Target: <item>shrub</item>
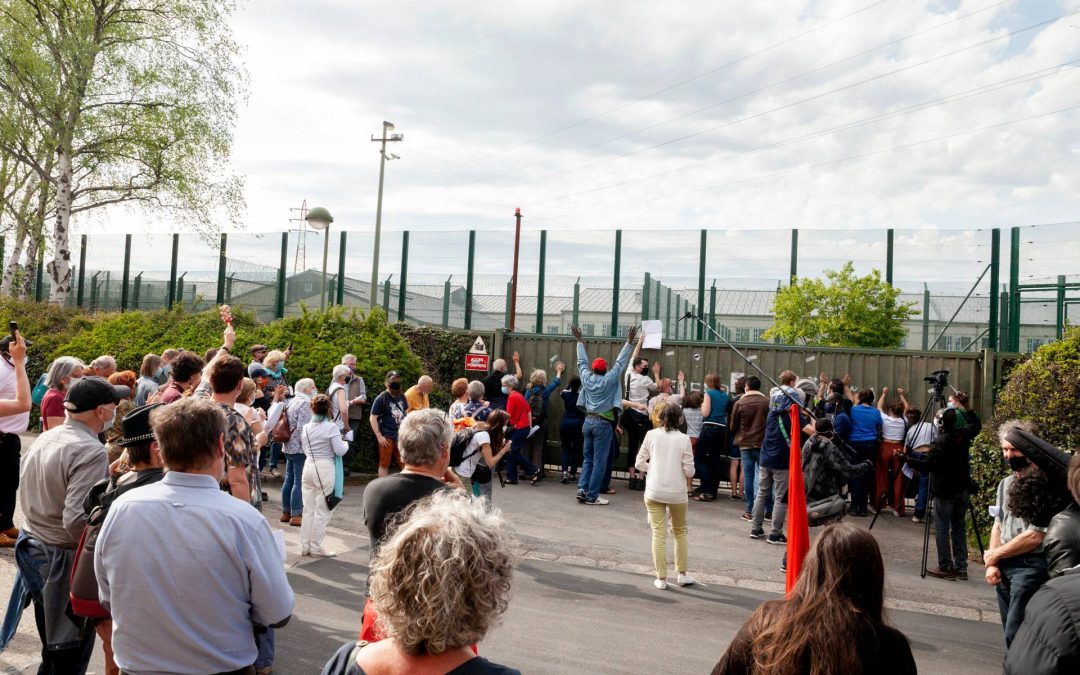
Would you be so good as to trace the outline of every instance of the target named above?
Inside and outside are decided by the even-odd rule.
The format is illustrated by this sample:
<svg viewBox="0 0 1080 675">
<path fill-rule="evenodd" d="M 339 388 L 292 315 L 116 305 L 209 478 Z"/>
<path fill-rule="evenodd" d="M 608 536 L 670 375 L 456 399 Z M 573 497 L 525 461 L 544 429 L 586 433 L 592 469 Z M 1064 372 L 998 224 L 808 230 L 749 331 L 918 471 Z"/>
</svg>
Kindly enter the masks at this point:
<svg viewBox="0 0 1080 675">
<path fill-rule="evenodd" d="M 980 488 L 971 500 L 981 522 L 988 532 L 987 506 L 994 502 L 996 486 L 1008 473 L 1008 467 L 1003 461 L 997 436 L 998 429 L 1003 422 L 1014 418 L 1034 420 L 1040 425 L 1042 439 L 1068 451 L 1075 451 L 1080 445 L 1080 343 L 1080 327 L 1074 327 L 1067 330 L 1062 340 L 1043 346 L 1012 370 L 1007 383 L 1001 390 L 992 416 L 984 424 L 983 430 L 972 446 L 972 473 Z"/>
</svg>

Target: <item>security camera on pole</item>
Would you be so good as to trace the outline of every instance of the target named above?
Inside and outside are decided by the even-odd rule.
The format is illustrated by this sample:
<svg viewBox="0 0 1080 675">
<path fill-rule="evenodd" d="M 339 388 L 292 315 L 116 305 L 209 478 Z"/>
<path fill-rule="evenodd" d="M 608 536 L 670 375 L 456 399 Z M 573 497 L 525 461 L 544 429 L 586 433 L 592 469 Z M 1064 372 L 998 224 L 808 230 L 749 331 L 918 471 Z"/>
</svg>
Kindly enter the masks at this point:
<svg viewBox="0 0 1080 675">
<path fill-rule="evenodd" d="M 382 138 L 371 137 L 371 141 L 381 143 L 380 154 L 380 167 L 375 228 L 373 247 L 373 265 L 370 286 L 370 309 L 374 309 L 376 302 L 381 231 L 381 218 L 385 165 L 387 161 L 401 158 L 397 155 L 392 153 L 388 155 L 386 151 L 386 143 L 403 141 L 403 133 L 391 134 L 395 127 L 393 123 L 384 120 Z"/>
</svg>

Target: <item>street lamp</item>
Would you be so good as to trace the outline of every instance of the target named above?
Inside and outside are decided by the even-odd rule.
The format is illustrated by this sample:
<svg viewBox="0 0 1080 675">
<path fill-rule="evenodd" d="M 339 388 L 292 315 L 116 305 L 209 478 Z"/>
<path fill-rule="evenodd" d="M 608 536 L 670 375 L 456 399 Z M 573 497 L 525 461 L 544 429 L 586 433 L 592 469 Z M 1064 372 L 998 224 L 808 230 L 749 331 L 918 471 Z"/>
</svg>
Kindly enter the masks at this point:
<svg viewBox="0 0 1080 675">
<path fill-rule="evenodd" d="M 370 297 L 370 310 L 376 306 L 376 290 L 377 286 L 381 231 L 381 216 L 385 166 L 387 161 L 401 158 L 395 154 L 388 155 L 386 151 L 386 143 L 403 141 L 403 133 L 391 134 L 395 127 L 393 123 L 384 120 L 382 138 L 371 137 L 371 141 L 381 143 L 380 154 L 380 167 L 374 240 L 373 245 L 373 266 L 369 291 Z"/>
<path fill-rule="evenodd" d="M 334 220 L 328 210 L 322 207 L 314 207 L 308 211 L 305 220 L 314 230 L 323 231 L 324 246 L 320 298 L 320 311 L 325 310 L 326 300 L 326 279 L 328 255 L 329 227 Z"/>
</svg>

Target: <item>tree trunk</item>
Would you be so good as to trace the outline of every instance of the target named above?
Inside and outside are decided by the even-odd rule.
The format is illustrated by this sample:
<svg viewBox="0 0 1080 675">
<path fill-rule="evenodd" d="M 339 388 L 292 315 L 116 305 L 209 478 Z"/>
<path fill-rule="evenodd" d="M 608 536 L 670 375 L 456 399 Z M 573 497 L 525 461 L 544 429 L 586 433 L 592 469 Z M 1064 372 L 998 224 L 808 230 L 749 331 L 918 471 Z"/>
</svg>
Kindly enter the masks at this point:
<svg viewBox="0 0 1080 675">
<path fill-rule="evenodd" d="M 72 206 L 72 163 L 70 153 L 62 149 L 57 152 L 57 175 L 55 205 L 55 226 L 53 234 L 54 258 L 48 263 L 47 268 L 52 284 L 49 300 L 50 304 L 63 305 L 71 288 L 71 278 L 69 240 L 69 230 Z"/>
<path fill-rule="evenodd" d="M 39 253 L 42 243 L 43 235 L 40 230 L 37 233 L 31 232 L 29 242 L 25 251 L 25 262 L 23 266 L 23 274 L 18 289 L 18 299 L 24 301 L 29 299 L 37 269 Z"/>
<path fill-rule="evenodd" d="M 0 295 L 5 296 L 11 295 L 12 287 L 12 283 L 16 272 L 19 268 L 19 261 L 26 243 L 27 229 L 21 224 L 16 227 L 16 236 L 9 261 L 5 267 L 2 282 L 0 282 Z"/>
</svg>

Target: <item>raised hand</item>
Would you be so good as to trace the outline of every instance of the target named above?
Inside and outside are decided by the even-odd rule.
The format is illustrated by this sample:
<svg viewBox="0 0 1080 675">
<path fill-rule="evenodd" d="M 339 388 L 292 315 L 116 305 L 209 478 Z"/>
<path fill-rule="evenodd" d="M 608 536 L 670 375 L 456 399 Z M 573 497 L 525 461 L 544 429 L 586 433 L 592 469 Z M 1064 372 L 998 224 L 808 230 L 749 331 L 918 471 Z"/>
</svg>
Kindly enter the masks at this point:
<svg viewBox="0 0 1080 675">
<path fill-rule="evenodd" d="M 906 391 L 902 388 L 897 388 L 897 394 L 902 397 L 904 396 L 905 392 Z"/>
<path fill-rule="evenodd" d="M 514 351 L 512 356 L 512 360 L 516 363 L 520 363 L 520 355 L 518 351 Z"/>
<path fill-rule="evenodd" d="M 572 325 L 570 329 L 571 329 L 571 333 L 576 340 L 580 342 L 582 339 L 582 332 L 580 328 L 576 325 Z"/>
<path fill-rule="evenodd" d="M 628 343 L 632 344 L 636 338 L 639 328 L 640 327 L 636 325 L 632 325 L 628 331 L 627 338 Z"/>
<path fill-rule="evenodd" d="M 560 376 L 565 370 L 566 366 L 564 362 L 560 360 L 555 365 L 555 369 L 556 373 Z"/>
<path fill-rule="evenodd" d="M 821 372 L 819 376 L 819 381 L 822 385 L 823 384 L 827 383 L 829 378 L 825 372 Z"/>
</svg>

